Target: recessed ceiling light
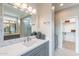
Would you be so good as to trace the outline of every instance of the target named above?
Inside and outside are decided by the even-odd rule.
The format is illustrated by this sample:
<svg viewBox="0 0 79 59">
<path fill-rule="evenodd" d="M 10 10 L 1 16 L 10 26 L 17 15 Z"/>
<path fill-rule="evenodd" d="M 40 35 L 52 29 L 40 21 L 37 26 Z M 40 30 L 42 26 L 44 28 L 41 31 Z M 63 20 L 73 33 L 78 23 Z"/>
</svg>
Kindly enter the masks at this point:
<svg viewBox="0 0 79 59">
<path fill-rule="evenodd" d="M 65 4 L 61 3 L 60 6 L 63 6 Z"/>
<path fill-rule="evenodd" d="M 55 8 L 55 6 L 51 6 L 53 7 L 50 9 L 54 10 Z"/>
</svg>

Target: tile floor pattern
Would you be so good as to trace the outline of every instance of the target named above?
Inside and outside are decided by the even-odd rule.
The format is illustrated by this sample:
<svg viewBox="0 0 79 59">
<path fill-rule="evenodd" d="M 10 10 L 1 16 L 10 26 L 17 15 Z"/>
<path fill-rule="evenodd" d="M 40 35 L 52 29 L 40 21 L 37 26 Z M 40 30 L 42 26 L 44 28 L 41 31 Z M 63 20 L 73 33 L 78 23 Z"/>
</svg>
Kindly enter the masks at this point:
<svg viewBox="0 0 79 59">
<path fill-rule="evenodd" d="M 74 54 L 76 53 L 72 50 L 66 49 L 67 48 L 63 48 L 59 49 L 56 49 L 55 56 L 79 56 L 79 54 Z"/>
</svg>

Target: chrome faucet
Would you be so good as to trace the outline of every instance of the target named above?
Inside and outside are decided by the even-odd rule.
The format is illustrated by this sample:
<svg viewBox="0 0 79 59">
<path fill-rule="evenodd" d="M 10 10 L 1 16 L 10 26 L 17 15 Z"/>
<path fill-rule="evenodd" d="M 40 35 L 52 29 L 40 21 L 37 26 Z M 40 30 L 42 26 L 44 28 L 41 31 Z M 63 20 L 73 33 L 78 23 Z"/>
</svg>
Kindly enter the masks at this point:
<svg viewBox="0 0 79 59">
<path fill-rule="evenodd" d="M 28 38 L 24 40 L 24 42 L 29 41 L 27 42 L 31 41 L 31 39 L 28 35 L 27 37 Z"/>
<path fill-rule="evenodd" d="M 30 37 L 28 35 L 27 37 L 27 41 L 29 41 Z"/>
<path fill-rule="evenodd" d="M 30 41 L 31 39 L 31 37 L 29 36 L 27 36 L 27 41 Z"/>
</svg>

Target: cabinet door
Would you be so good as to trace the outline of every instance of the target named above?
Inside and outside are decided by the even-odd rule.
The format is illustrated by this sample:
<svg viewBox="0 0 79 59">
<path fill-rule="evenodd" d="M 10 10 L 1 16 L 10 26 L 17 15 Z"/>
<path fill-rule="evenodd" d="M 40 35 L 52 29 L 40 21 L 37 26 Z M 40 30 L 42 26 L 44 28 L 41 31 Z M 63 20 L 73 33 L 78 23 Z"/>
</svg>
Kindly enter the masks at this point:
<svg viewBox="0 0 79 59">
<path fill-rule="evenodd" d="M 33 56 L 41 56 L 41 52 L 40 54 L 41 50 L 40 50 L 36 51 L 36 52 L 31 55 Z"/>
<path fill-rule="evenodd" d="M 40 50 L 42 51 L 40 52 L 41 56 L 48 56 L 49 54 L 49 42 L 47 42 L 44 44 L 43 45 Z"/>
</svg>

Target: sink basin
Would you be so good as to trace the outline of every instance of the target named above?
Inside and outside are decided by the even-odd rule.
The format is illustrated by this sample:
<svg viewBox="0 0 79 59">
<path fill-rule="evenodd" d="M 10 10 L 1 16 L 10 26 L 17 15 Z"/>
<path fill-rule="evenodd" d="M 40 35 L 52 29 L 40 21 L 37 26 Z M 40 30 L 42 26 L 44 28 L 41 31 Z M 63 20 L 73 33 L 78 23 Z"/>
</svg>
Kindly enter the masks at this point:
<svg viewBox="0 0 79 59">
<path fill-rule="evenodd" d="M 31 38 L 31 40 L 29 41 L 25 40 L 27 41 L 22 44 L 26 46 L 29 47 L 36 43 L 37 42 L 38 42 L 40 41 L 36 38 Z"/>
</svg>

